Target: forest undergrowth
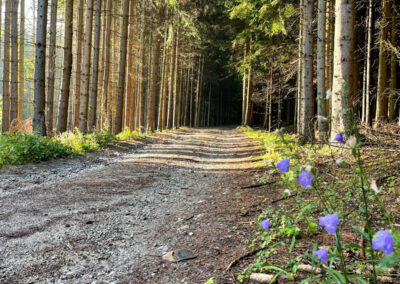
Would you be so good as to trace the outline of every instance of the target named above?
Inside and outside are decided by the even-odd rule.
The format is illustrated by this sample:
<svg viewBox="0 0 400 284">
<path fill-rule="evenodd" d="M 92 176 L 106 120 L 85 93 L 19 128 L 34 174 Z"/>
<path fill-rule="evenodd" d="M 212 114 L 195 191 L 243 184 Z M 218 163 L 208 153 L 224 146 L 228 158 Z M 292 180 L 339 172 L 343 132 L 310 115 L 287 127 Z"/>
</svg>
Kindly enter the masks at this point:
<svg viewBox="0 0 400 284">
<path fill-rule="evenodd" d="M 87 134 L 82 134 L 77 128 L 72 132 L 67 132 L 51 137 L 42 136 L 37 133 L 26 133 L 19 131 L 12 131 L 0 135 L 0 168 L 15 165 L 20 165 L 30 163 L 35 163 L 52 159 L 60 158 L 73 155 L 84 155 L 93 152 L 103 150 L 112 145 L 116 145 L 122 141 L 127 141 L 147 138 L 147 134 L 140 134 L 139 132 L 126 129 L 122 132 L 116 135 L 113 134 L 108 131 L 97 131 Z"/>
<path fill-rule="evenodd" d="M 265 174 L 256 177 L 260 183 L 266 185 L 263 203 L 269 204 L 257 218 L 254 238 L 247 241 L 250 248 L 254 248 L 258 252 L 250 265 L 237 278 L 242 282 L 248 279 L 268 281 L 263 283 L 271 283 L 278 279 L 292 280 L 298 283 L 395 283 L 400 280 L 399 268 L 400 254 L 400 215 L 398 210 L 400 203 L 400 163 L 398 159 L 400 152 L 397 132 L 393 132 L 393 127 L 382 128 L 378 131 L 354 125 L 351 136 L 338 133 L 334 142 L 326 144 L 303 144 L 297 135 L 288 134 L 283 128 L 272 133 L 245 128 L 242 129 L 248 136 L 260 142 L 264 151 L 259 167 L 267 167 Z"/>
</svg>

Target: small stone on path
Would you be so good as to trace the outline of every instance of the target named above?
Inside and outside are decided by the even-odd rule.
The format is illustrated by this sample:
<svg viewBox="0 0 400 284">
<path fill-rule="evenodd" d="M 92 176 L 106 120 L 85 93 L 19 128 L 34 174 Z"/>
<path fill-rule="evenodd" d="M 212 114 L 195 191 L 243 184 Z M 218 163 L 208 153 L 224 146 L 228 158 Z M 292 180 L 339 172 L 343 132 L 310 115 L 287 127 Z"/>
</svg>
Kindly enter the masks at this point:
<svg viewBox="0 0 400 284">
<path fill-rule="evenodd" d="M 165 260 L 171 262 L 178 262 L 186 260 L 188 260 L 196 258 L 196 257 L 191 250 L 185 249 L 181 249 L 179 250 L 171 251 L 166 254 L 162 257 L 164 261 Z"/>
</svg>

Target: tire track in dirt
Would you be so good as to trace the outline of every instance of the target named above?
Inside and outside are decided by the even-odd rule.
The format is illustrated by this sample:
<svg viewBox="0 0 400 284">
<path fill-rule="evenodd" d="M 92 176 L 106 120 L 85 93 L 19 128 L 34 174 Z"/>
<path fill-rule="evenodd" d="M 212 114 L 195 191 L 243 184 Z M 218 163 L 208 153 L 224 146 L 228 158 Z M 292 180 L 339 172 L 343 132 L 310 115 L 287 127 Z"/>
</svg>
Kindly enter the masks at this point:
<svg viewBox="0 0 400 284">
<path fill-rule="evenodd" d="M 69 176 L 46 180 L 46 176 L 41 177 L 42 181 L 39 185 L 27 175 L 26 180 L 19 180 L 20 188 L 3 188 L 0 194 L 0 283 L 111 283 L 201 283 L 216 274 L 218 262 L 224 260 L 223 254 L 231 255 L 232 236 L 214 214 L 218 199 L 230 190 L 221 186 L 230 182 L 233 176 L 254 168 L 252 163 L 257 161 L 258 145 L 233 128 L 218 128 L 214 129 L 189 129 L 159 134 L 154 142 L 132 151 L 128 151 L 104 165 Z M 173 264 L 163 263 L 160 256 L 168 251 L 183 246 L 193 249 L 198 256 L 196 260 Z M 74 165 L 67 164 L 65 169 L 58 165 L 60 172 L 75 171 Z M 232 283 L 230 275 L 221 275 L 221 283 Z M 14 168 L 1 171 L 0 176 L 9 177 Z M 38 165 L 49 170 L 56 161 Z M 205 241 L 209 236 L 213 237 L 208 245 Z M 21 173 L 30 169 L 18 168 Z"/>
</svg>

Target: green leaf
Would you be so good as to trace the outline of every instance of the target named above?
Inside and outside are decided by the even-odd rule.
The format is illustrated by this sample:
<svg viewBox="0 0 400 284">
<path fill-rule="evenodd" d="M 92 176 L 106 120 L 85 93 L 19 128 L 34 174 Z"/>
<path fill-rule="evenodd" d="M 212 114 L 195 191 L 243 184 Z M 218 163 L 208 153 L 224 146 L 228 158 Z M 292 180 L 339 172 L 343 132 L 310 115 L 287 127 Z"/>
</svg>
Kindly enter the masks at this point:
<svg viewBox="0 0 400 284">
<path fill-rule="evenodd" d="M 367 232 L 363 231 L 362 229 L 357 226 L 353 226 L 354 231 L 355 230 L 363 236 L 364 238 L 365 239 L 370 242 L 370 238 Z"/>
</svg>

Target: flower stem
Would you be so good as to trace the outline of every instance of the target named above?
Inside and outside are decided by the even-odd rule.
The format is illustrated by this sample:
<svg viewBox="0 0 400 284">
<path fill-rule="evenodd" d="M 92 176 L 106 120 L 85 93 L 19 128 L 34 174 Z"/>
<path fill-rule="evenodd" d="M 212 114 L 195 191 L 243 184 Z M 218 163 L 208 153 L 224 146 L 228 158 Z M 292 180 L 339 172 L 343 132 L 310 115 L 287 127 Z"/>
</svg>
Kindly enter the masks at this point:
<svg viewBox="0 0 400 284">
<path fill-rule="evenodd" d="M 343 250 L 341 245 L 341 241 L 340 237 L 339 230 L 337 230 L 335 235 L 336 237 L 336 246 L 338 250 L 342 265 L 342 267 L 344 275 L 346 282 L 346 283 L 350 283 L 349 282 L 347 275 L 347 270 L 344 258 Z"/>
<path fill-rule="evenodd" d="M 357 148 L 353 150 L 353 155 L 355 158 L 357 163 L 360 179 L 360 183 L 362 192 L 362 196 L 364 205 L 364 212 L 366 220 L 365 221 L 365 227 L 367 231 L 367 233 L 369 237 L 369 244 L 372 248 L 372 240 L 373 236 L 371 228 L 371 224 L 369 216 L 369 209 L 368 211 L 369 205 L 367 196 L 367 192 L 365 186 L 365 174 L 362 166 L 360 146 L 357 146 Z M 376 284 L 377 282 L 377 274 L 375 262 L 375 254 L 373 250 L 371 250 L 372 267 L 373 271 L 373 283 Z M 355 127 L 355 134 L 357 139 L 357 143 L 359 140 L 359 134 L 358 129 L 359 128 Z M 365 254 L 365 250 L 364 248 L 364 252 Z"/>
</svg>

